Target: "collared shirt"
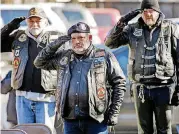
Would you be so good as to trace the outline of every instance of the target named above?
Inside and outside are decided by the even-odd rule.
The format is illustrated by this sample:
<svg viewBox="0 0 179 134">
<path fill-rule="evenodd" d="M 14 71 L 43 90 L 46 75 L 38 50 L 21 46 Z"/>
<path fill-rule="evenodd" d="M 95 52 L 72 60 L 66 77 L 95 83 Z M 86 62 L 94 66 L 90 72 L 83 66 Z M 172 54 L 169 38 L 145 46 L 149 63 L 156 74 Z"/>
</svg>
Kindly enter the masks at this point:
<svg viewBox="0 0 179 134">
<path fill-rule="evenodd" d="M 88 98 L 89 100 L 88 91 L 88 83 L 87 76 L 92 64 L 93 60 L 91 57 L 92 54 L 91 51 L 93 47 L 91 46 L 88 51 L 87 54 L 81 57 L 77 56 L 75 56 L 73 61 L 72 61 L 70 65 L 71 77 L 69 88 L 67 96 L 67 105 L 66 119 L 73 119 L 84 118 L 88 118 L 89 116 L 89 109 Z"/>
</svg>

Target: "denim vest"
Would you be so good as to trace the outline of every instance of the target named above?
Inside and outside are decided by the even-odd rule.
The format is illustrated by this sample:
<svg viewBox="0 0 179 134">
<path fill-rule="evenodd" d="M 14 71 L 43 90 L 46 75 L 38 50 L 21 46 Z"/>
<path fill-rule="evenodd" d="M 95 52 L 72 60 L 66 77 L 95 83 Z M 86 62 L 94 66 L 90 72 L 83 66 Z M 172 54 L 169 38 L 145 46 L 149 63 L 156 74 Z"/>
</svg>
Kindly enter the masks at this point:
<svg viewBox="0 0 179 134">
<path fill-rule="evenodd" d="M 25 69 L 28 59 L 28 52 L 29 38 L 25 32 L 23 31 L 18 31 L 18 32 L 15 39 L 13 43 L 13 53 L 14 57 L 13 64 L 13 68 L 11 80 L 11 85 L 13 88 L 14 89 L 19 89 L 22 85 L 24 74 Z M 56 88 L 57 80 L 56 75 L 57 77 L 57 72 L 52 70 L 52 71 L 41 70 L 41 83 L 43 88 L 47 91 L 55 90 Z M 51 37 L 50 32 L 46 32 L 42 37 L 42 41 L 41 42 L 38 46 L 42 48 L 44 48 L 50 41 L 51 43 Z M 59 34 L 58 32 L 57 34 Z"/>
<path fill-rule="evenodd" d="M 171 79 L 171 78 L 174 74 L 174 67 L 173 60 L 171 52 L 171 22 L 166 21 L 164 20 L 161 24 L 161 31 L 160 29 L 159 37 L 152 37 L 157 39 L 156 43 L 151 47 L 148 47 L 145 41 L 143 30 L 139 25 L 138 23 L 131 25 L 134 30 L 130 40 L 130 51 L 129 57 L 128 72 L 129 78 L 134 80 L 135 81 L 140 82 L 141 79 L 146 79 L 157 78 L 163 80 Z M 154 74 L 146 75 L 145 76 L 144 69 L 152 69 L 153 67 L 155 70 Z M 155 54 L 149 56 L 145 55 L 145 51 L 155 51 Z M 144 64 L 144 60 L 149 60 L 151 64 Z"/>
</svg>

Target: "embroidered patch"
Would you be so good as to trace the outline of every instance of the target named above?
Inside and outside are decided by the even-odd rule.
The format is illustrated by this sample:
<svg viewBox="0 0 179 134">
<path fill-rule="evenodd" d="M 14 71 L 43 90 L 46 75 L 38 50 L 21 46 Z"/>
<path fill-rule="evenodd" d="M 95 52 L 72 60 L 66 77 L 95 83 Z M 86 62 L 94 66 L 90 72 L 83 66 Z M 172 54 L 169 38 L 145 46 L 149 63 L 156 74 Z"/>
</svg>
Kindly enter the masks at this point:
<svg viewBox="0 0 179 134">
<path fill-rule="evenodd" d="M 63 57 L 60 61 L 61 66 L 62 65 L 66 65 L 68 61 L 68 57 Z"/>
<path fill-rule="evenodd" d="M 21 47 L 20 46 L 16 46 L 15 49 L 20 49 Z"/>
<path fill-rule="evenodd" d="M 14 55 L 16 57 L 18 57 L 20 53 L 20 50 L 18 49 L 16 49 Z"/>
<path fill-rule="evenodd" d="M 80 24 L 80 28 L 83 30 L 86 30 L 87 29 L 85 25 L 86 24 Z"/>
<path fill-rule="evenodd" d="M 20 62 L 20 58 L 19 57 L 15 57 L 13 63 L 14 68 L 17 69 L 19 66 Z"/>
<path fill-rule="evenodd" d="M 21 42 L 23 42 L 27 40 L 27 36 L 24 34 L 23 34 L 17 39 Z"/>
<path fill-rule="evenodd" d="M 30 15 L 34 15 L 38 13 L 37 9 L 36 8 L 32 8 L 30 11 Z"/>
<path fill-rule="evenodd" d="M 105 95 L 105 89 L 103 88 L 98 88 L 97 93 L 98 98 L 100 99 L 104 99 Z"/>
<path fill-rule="evenodd" d="M 95 53 L 95 57 L 101 57 L 105 56 L 105 52 L 104 51 L 100 51 Z"/>
<path fill-rule="evenodd" d="M 135 28 L 135 30 L 133 34 L 133 35 L 138 36 L 136 37 L 142 36 L 142 29 Z"/>
<path fill-rule="evenodd" d="M 42 37 L 42 41 L 40 41 L 44 44 L 46 44 L 48 40 L 49 34 L 44 34 Z"/>
</svg>

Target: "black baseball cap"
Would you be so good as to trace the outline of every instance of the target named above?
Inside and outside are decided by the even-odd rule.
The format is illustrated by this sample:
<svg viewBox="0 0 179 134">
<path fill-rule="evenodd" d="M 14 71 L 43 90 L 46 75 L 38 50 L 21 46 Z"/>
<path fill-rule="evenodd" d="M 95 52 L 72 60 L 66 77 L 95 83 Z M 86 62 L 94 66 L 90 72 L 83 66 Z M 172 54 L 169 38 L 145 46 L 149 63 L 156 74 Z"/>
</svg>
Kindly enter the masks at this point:
<svg viewBox="0 0 179 134">
<path fill-rule="evenodd" d="M 90 33 L 90 28 L 86 23 L 82 22 L 78 22 L 77 24 L 71 26 L 68 30 L 68 34 L 70 37 L 72 33 Z"/>
</svg>

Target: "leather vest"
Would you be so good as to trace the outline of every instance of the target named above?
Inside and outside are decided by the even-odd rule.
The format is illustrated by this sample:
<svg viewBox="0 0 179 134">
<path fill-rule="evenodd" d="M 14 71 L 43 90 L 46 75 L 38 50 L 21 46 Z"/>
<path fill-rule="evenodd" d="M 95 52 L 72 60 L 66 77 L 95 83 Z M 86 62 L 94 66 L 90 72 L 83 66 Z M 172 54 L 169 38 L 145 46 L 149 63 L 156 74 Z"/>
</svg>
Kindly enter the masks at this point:
<svg viewBox="0 0 179 134">
<path fill-rule="evenodd" d="M 91 117 L 99 121 L 100 123 L 104 118 L 104 113 L 105 113 L 108 106 L 108 94 L 106 88 L 106 70 L 107 64 L 106 66 L 105 52 L 104 50 L 98 49 L 99 50 L 95 50 L 92 64 L 87 75 L 88 84 L 88 88 L 89 100 L 88 99 L 89 105 L 89 113 Z M 61 116 L 64 117 L 64 112 L 65 103 L 71 76 L 69 65 L 70 65 L 70 61 L 72 61 L 74 56 L 71 52 L 72 51 L 68 51 L 62 58 L 60 62 L 60 67 L 58 73 L 58 88 L 57 86 L 58 91 L 56 93 L 56 99 L 57 109 L 59 113 L 60 111 Z"/>
<path fill-rule="evenodd" d="M 133 25 L 130 25 L 133 27 L 134 31 L 131 38 L 130 47 L 129 59 L 128 68 L 128 74 L 129 78 L 135 81 L 140 82 L 141 79 L 145 79 L 156 78 L 163 80 L 166 80 L 171 78 L 174 74 L 174 67 L 173 60 L 171 52 L 171 40 L 170 42 L 171 36 L 171 22 L 166 21 L 164 20 L 161 24 L 161 29 L 159 35 L 159 37 L 154 37 L 152 38 L 157 38 L 157 40 L 155 44 L 151 47 L 147 46 L 144 35 L 143 30 L 139 24 L 137 23 Z M 145 75 L 144 70 L 147 68 L 154 68 L 155 72 L 154 73 L 149 75 Z M 145 51 L 155 51 L 155 54 L 149 56 L 145 55 Z M 145 64 L 144 60 L 149 60 L 151 64 Z"/>
</svg>

